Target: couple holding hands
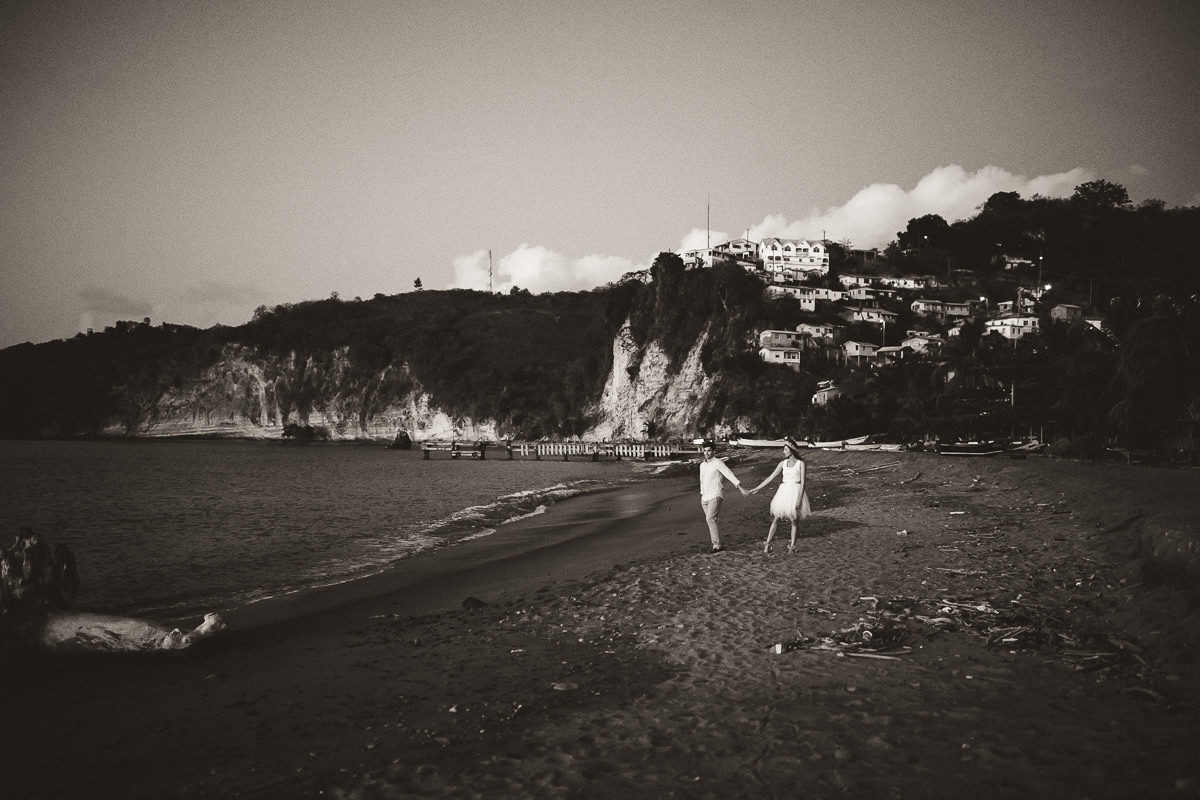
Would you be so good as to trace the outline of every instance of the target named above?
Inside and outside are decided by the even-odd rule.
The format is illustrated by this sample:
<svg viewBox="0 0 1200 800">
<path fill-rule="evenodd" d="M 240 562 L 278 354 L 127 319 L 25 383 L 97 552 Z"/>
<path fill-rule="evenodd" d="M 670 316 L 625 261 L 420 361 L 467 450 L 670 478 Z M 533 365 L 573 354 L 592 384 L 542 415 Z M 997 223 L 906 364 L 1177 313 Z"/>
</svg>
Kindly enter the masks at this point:
<svg viewBox="0 0 1200 800">
<path fill-rule="evenodd" d="M 782 475 L 782 482 L 770 504 L 772 519 L 763 552 L 770 553 L 771 544 L 781 520 L 789 520 L 791 527 L 791 539 L 787 552 L 793 552 L 795 545 L 798 521 L 812 514 L 805 489 L 806 479 L 805 463 L 801 457 L 799 445 L 788 436 L 783 448 L 785 458 L 776 467 L 769 477 L 753 489 L 747 491 L 722 460 L 715 457 L 715 443 L 706 440 L 702 446 L 703 459 L 700 466 L 701 501 L 713 546 L 709 553 L 718 553 L 725 549 L 721 543 L 717 519 L 723 498 L 723 479 L 729 480 L 746 496 L 757 493 L 772 482 L 777 475 Z"/>
</svg>

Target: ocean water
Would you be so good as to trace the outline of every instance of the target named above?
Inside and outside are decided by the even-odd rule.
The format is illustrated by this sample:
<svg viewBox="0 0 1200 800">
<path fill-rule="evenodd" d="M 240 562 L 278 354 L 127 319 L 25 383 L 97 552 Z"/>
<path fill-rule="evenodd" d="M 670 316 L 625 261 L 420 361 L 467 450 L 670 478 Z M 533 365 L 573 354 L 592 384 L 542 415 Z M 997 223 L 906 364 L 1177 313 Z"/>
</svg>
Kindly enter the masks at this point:
<svg viewBox="0 0 1200 800">
<path fill-rule="evenodd" d="M 299 445 L 276 442 L 136 441 L 0 441 L 0 545 L 9 547 L 21 527 L 30 527 L 52 544 L 63 542 L 75 553 L 81 580 L 78 601 L 80 608 L 166 620 L 238 607 L 262 599 L 377 572 L 401 558 L 418 558 L 431 548 L 448 547 L 481 535 L 503 535 L 503 522 L 542 511 L 549 502 L 637 479 L 635 463 L 546 460 L 451 459 L 445 454 L 423 461 L 421 450 L 390 450 L 381 445 L 326 443 Z"/>
</svg>

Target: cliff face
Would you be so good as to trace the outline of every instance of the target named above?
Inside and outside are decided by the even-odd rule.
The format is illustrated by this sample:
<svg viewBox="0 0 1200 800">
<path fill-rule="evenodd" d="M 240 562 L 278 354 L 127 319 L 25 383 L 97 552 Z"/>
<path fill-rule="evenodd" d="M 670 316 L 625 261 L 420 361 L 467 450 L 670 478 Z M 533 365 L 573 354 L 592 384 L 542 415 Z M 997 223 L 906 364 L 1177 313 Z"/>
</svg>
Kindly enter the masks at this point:
<svg viewBox="0 0 1200 800">
<path fill-rule="evenodd" d="M 707 339 L 708 329 L 694 344 L 679 370 L 671 372 L 668 356 L 656 342 L 651 342 L 640 352 L 626 323 L 613 341 L 613 366 L 597 409 L 598 421 L 584 438 L 594 439 L 647 438 L 661 436 L 672 438 L 692 436 L 695 428 L 696 416 L 702 400 L 712 387 L 714 381 L 702 368 L 700 354 Z M 636 365 L 631 375 L 631 365 Z"/>
<path fill-rule="evenodd" d="M 108 435 L 161 437 L 190 436 L 279 439 L 286 424 L 307 425 L 326 431 L 331 439 L 391 441 L 402 429 L 415 439 L 496 439 L 508 435 L 495 420 L 454 417 L 439 406 L 405 362 L 365 376 L 358 372 L 346 347 L 320 356 L 263 354 L 240 344 L 228 344 L 214 364 L 162 391 L 139 392 L 128 386 L 118 388 L 124 412 L 103 430 Z M 705 335 L 696 342 L 679 370 L 672 371 L 661 347 L 653 341 L 643 349 L 634 344 L 627 324 L 612 342 L 613 365 L 599 402 L 589 411 L 594 423 L 582 436 L 586 439 L 692 437 L 699 405 L 714 383 L 699 363 Z"/>
</svg>

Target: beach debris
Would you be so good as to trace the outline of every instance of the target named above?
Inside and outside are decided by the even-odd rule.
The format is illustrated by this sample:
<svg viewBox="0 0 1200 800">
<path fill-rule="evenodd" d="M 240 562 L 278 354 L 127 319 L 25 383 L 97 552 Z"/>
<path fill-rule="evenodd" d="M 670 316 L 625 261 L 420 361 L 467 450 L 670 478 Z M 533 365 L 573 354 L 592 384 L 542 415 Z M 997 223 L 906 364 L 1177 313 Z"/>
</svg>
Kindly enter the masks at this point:
<svg viewBox="0 0 1200 800">
<path fill-rule="evenodd" d="M 556 691 L 560 691 L 564 692 L 577 690 L 579 688 L 578 684 L 571 682 L 556 682 L 551 684 L 552 688 Z"/>
<path fill-rule="evenodd" d="M 463 600 L 461 605 L 464 609 L 475 610 L 485 607 L 488 603 L 478 598 L 473 596 L 469 596 Z"/>
<path fill-rule="evenodd" d="M 919 471 L 911 478 L 899 481 L 899 485 L 904 485 L 915 481 L 921 477 L 921 471 Z"/>
<path fill-rule="evenodd" d="M 847 470 L 850 474 L 857 475 L 865 474 L 891 468 L 899 465 L 903 462 L 897 461 L 860 470 L 852 470 L 854 469 Z"/>
</svg>

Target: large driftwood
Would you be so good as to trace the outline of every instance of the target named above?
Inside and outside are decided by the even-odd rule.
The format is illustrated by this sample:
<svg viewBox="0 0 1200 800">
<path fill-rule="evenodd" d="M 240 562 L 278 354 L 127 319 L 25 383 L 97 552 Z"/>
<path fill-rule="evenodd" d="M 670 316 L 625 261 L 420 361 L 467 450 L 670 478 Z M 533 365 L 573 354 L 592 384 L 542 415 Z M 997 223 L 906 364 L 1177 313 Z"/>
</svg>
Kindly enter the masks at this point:
<svg viewBox="0 0 1200 800">
<path fill-rule="evenodd" d="M 150 652 L 183 649 L 228 627 L 218 614 L 212 613 L 206 615 L 203 622 L 191 632 L 184 633 L 178 628 L 171 630 L 140 619 L 102 614 L 62 611 L 47 612 L 42 627 L 32 629 L 37 644 L 44 649 L 67 652 Z"/>
</svg>

